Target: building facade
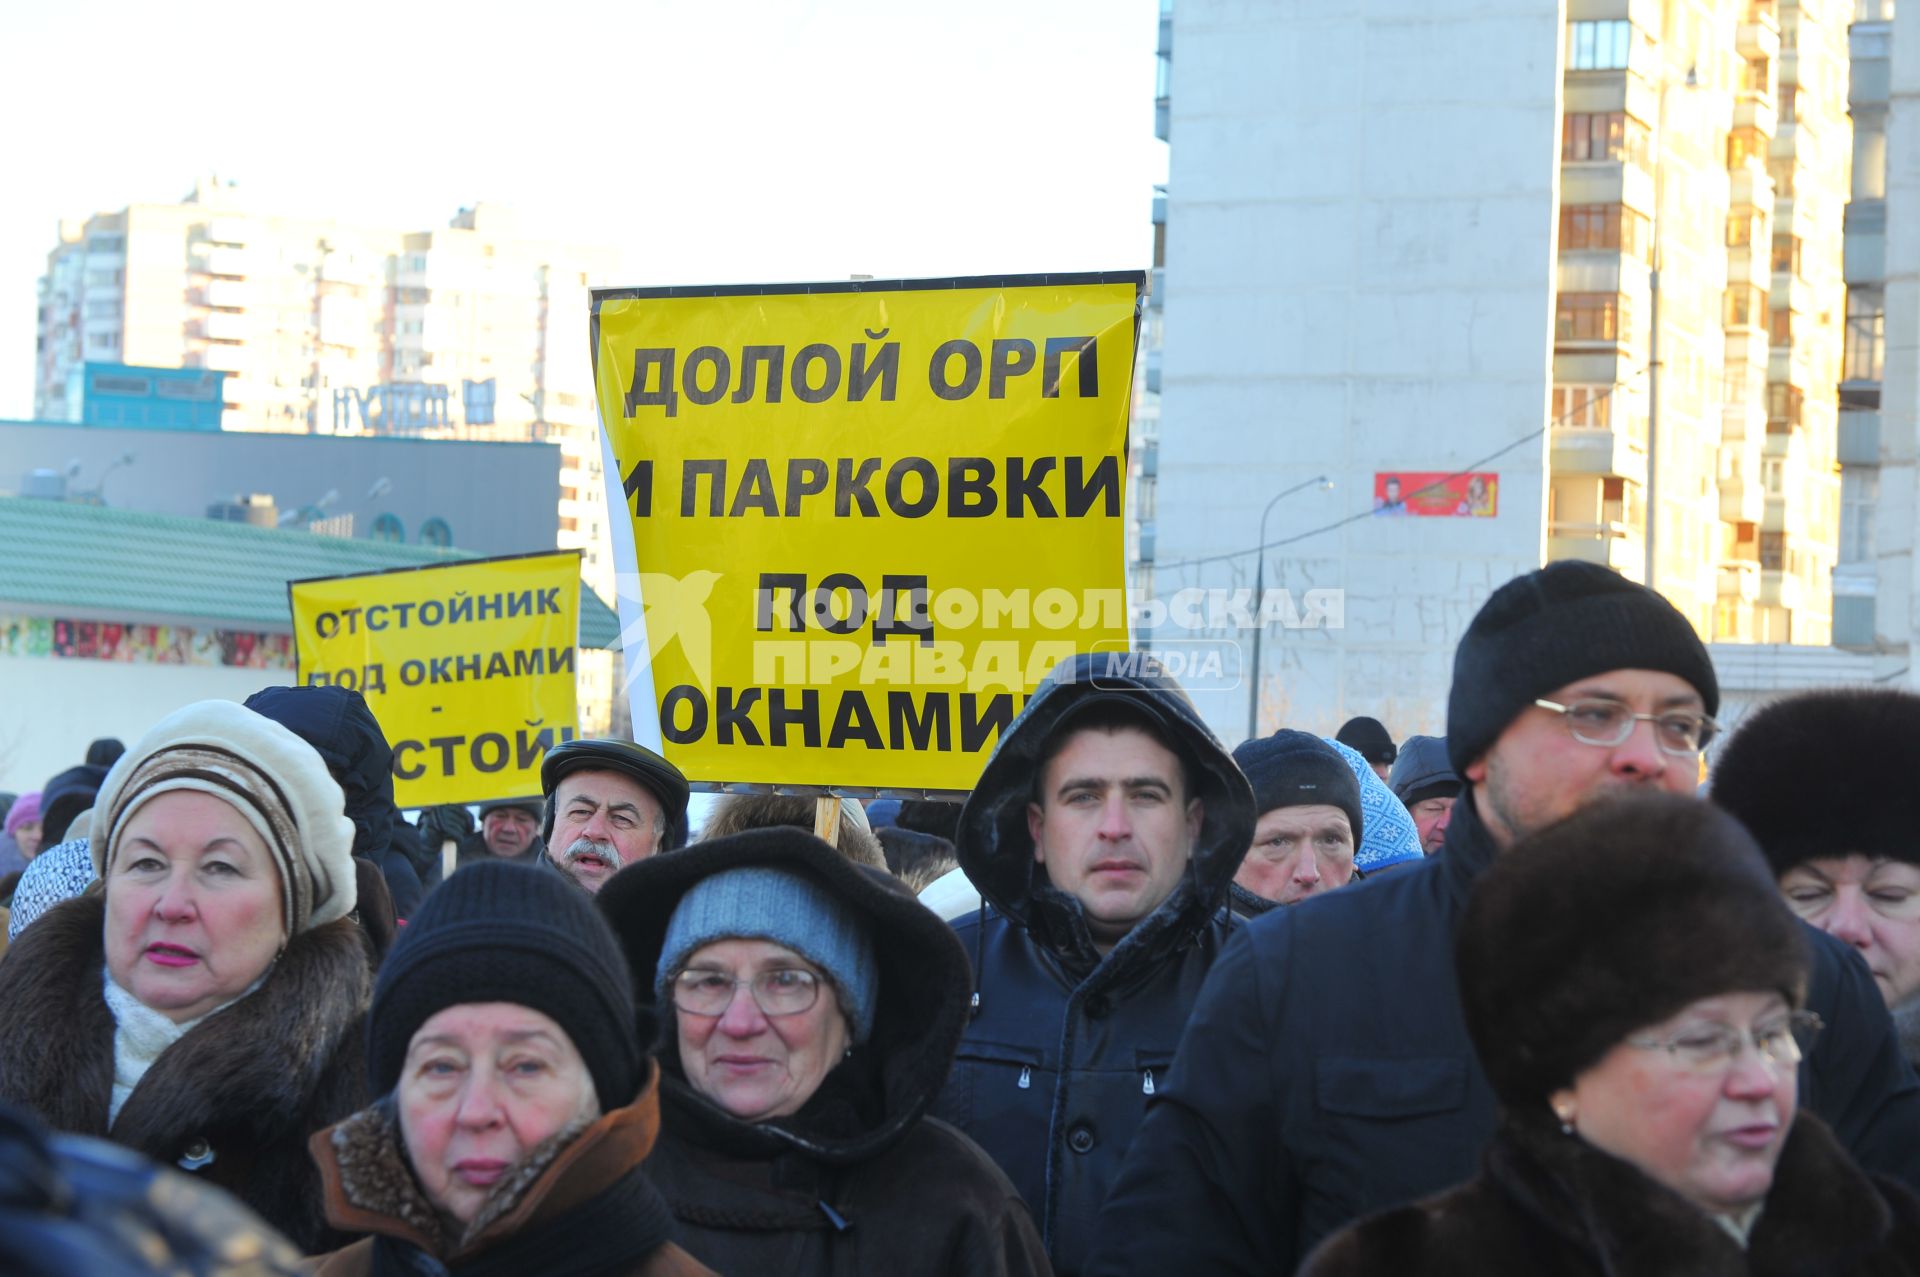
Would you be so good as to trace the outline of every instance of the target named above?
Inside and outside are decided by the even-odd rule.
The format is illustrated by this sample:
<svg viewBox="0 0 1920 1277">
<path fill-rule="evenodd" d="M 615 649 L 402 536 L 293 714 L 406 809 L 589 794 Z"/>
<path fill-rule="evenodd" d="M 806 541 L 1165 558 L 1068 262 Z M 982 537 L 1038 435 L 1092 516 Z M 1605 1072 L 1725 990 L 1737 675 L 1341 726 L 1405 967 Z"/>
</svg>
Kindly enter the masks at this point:
<svg viewBox="0 0 1920 1277">
<path fill-rule="evenodd" d="M 1157 595 L 1187 587 L 1330 586 L 1341 591 L 1340 626 L 1261 623 L 1239 643 L 1261 679 L 1215 695 L 1209 714 L 1230 738 L 1285 725 L 1330 731 L 1352 713 L 1376 714 L 1400 733 L 1441 728 L 1452 650 L 1467 620 L 1499 582 L 1550 559 L 1590 559 L 1656 585 L 1710 641 L 1825 645 L 1833 640 L 1832 572 L 1840 554 L 1839 413 L 1847 314 L 1841 237 L 1853 150 L 1848 110 L 1848 0 L 1538 0 L 1436 19 L 1427 8 L 1380 0 L 1328 12 L 1174 0 L 1165 108 L 1173 148 L 1165 230 L 1166 284 L 1151 565 Z"/>
<path fill-rule="evenodd" d="M 274 214 L 253 209 L 232 184 L 205 179 L 179 204 L 135 204 L 63 225 L 40 284 L 36 417 L 80 421 L 86 365 L 112 363 L 222 372 L 222 424 L 227 430 L 557 443 L 563 455 L 557 501 L 560 547 L 583 549 L 589 580 L 605 598 L 614 593 L 586 326 L 590 285 L 618 282 L 617 251 L 544 238 L 523 227 L 508 209 L 486 205 L 460 211 L 445 227 L 423 230 L 358 226 L 327 217 Z"/>
</svg>

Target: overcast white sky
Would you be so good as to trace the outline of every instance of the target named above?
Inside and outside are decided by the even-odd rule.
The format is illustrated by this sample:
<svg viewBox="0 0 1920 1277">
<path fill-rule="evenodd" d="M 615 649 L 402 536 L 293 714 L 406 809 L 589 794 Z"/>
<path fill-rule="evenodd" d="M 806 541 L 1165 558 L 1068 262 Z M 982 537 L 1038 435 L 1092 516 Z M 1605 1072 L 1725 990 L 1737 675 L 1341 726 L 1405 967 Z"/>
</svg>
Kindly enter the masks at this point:
<svg viewBox="0 0 1920 1277">
<path fill-rule="evenodd" d="M 300 4 L 95 0 L 0 6 L 0 374 L 0 417 L 31 416 L 36 285 L 61 218 L 185 196 L 198 173 L 236 180 L 257 204 L 423 229 L 442 224 L 463 204 L 500 200 L 564 237 L 623 246 L 634 284 L 1144 268 L 1149 262 L 1151 184 L 1165 179 L 1166 147 L 1152 136 L 1156 0 L 625 0 L 541 0 L 515 5 L 368 0 Z"/>
</svg>

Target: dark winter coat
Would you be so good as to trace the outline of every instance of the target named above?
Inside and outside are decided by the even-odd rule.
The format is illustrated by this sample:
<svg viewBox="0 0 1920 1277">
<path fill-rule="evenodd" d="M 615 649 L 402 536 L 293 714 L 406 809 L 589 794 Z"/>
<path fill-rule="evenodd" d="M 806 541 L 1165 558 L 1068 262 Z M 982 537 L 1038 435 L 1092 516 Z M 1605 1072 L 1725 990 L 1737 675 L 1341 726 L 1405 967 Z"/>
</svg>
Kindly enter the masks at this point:
<svg viewBox="0 0 1920 1277">
<path fill-rule="evenodd" d="M 1544 1123 L 1506 1122 L 1487 1152 L 1479 1178 L 1437 1197 L 1370 1217 L 1332 1237 L 1301 1269 L 1301 1277 L 1470 1277 L 1491 1273 L 1559 1277 L 1617 1274 L 1635 1277 L 1742 1277 L 1747 1274 L 1829 1274 L 1856 1277 L 1906 1277 L 1920 1273 L 1920 1199 L 1899 1184 L 1870 1177 L 1857 1167 L 1818 1120 L 1802 1115 L 1790 1133 L 1747 1251 L 1697 1207 L 1623 1162 Z"/>
<path fill-rule="evenodd" d="M 832 1071 L 797 1114 L 755 1123 L 742 1122 L 700 1094 L 684 1080 L 673 1007 L 662 1006 L 662 1133 L 645 1167 L 678 1221 L 677 1239 L 694 1257 L 721 1272 L 742 1277 L 1023 1277 L 1050 1271 L 1037 1232 L 1013 1185 L 977 1146 L 949 1126 L 924 1116 L 929 1099 L 947 1074 L 966 1012 L 969 983 L 965 956 L 949 929 L 888 874 L 855 866 L 819 839 L 792 830 L 763 828 L 640 862 L 620 871 L 595 898 L 619 934 L 640 989 L 651 990 L 668 921 L 679 901 L 697 882 L 723 869 L 764 864 L 806 876 L 857 911 L 874 943 L 879 985 L 871 1037 Z"/>
<path fill-rule="evenodd" d="M 1191 1009 L 1234 924 L 1223 906 L 1232 877 L 1251 842 L 1254 804 L 1246 780 L 1172 681 L 1148 675 L 1131 682 L 1173 726 L 1205 817 L 1186 873 L 1168 898 L 1102 957 L 1095 947 L 1078 900 L 1050 885 L 1036 865 L 1025 813 L 1044 744 L 1062 715 L 1093 688 L 1091 682 L 1045 683 L 1005 734 L 960 817 L 958 859 L 984 900 L 981 912 L 954 920 L 956 931 L 976 964 L 977 1002 L 952 1073 L 933 1110 L 977 1141 L 1008 1174 L 1040 1223 L 1052 1264 L 1062 1274 L 1079 1273 L 1095 1241 L 1098 1214 L 1151 1098 L 1163 1083 Z M 1099 687 L 1110 690 L 1124 680 L 1103 675 Z"/>
<path fill-rule="evenodd" d="M 425 891 L 415 866 L 404 852 L 392 846 L 392 828 L 397 812 L 394 800 L 391 747 L 374 715 L 358 692 L 343 688 L 271 687 L 249 696 L 245 706 L 285 726 L 314 747 L 345 794 L 345 814 L 355 823 L 354 853 L 382 870 L 397 918 L 411 917 Z"/>
<path fill-rule="evenodd" d="M 311 1150 L 324 1178 L 327 1218 L 339 1229 L 371 1235 L 315 1262 L 316 1277 L 382 1277 L 386 1274 L 446 1273 L 453 1277 L 540 1275 L 552 1277 L 714 1277 L 711 1271 L 668 1240 L 674 1223 L 640 1167 L 655 1142 L 659 1123 L 656 1070 L 633 1103 L 578 1128 L 564 1130 L 531 1151 L 493 1191 L 462 1239 L 448 1239 L 440 1216 L 422 1194 L 388 1101 L 383 1101 L 312 1137 Z"/>
<path fill-rule="evenodd" d="M 1462 796 L 1440 852 L 1417 865 L 1268 914 L 1246 925 L 1218 964 L 1101 1221 L 1102 1245 L 1089 1271 L 1104 1276 L 1188 1269 L 1234 1275 L 1286 1272 L 1328 1234 L 1364 1214 L 1415 1201 L 1470 1178 L 1495 1127 L 1497 1107 L 1463 1023 L 1453 965 L 1453 931 L 1475 879 L 1498 853 L 1469 796 Z M 1902 1057 L 1880 996 L 1859 958 L 1834 938 L 1807 927 L 1812 966 L 1807 1003 L 1828 1026 L 1799 1069 L 1800 1106 L 1826 1120 L 1862 1166 L 1920 1185 L 1920 1084 Z"/>
<path fill-rule="evenodd" d="M 114 1074 L 115 1020 L 102 994 L 104 899 L 94 894 L 58 904 L 15 941 L 0 970 L 0 1098 L 30 1110 L 58 1130 L 113 1139 L 165 1165 L 178 1165 L 229 1191 L 308 1253 L 343 1242 L 322 1220 L 318 1172 L 305 1150 L 308 1136 L 366 1104 L 364 1020 L 375 966 L 371 945 L 355 921 L 342 919 L 295 936 L 259 988 L 195 1026 L 156 1059 L 129 1096 L 109 1131 L 107 1124 Z"/>
</svg>

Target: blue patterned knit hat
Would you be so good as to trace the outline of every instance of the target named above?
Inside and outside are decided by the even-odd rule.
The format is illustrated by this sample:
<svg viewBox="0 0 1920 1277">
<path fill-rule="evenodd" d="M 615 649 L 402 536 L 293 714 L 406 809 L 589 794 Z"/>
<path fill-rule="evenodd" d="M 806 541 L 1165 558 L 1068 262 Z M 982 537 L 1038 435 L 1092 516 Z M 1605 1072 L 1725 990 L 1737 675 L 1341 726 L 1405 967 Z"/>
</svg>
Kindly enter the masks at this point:
<svg viewBox="0 0 1920 1277">
<path fill-rule="evenodd" d="M 1393 864 L 1425 859 L 1417 829 L 1408 810 L 1358 752 L 1328 737 L 1327 742 L 1347 761 L 1359 782 L 1364 825 L 1362 841 L 1355 854 L 1355 867 L 1363 873 Z"/>
</svg>

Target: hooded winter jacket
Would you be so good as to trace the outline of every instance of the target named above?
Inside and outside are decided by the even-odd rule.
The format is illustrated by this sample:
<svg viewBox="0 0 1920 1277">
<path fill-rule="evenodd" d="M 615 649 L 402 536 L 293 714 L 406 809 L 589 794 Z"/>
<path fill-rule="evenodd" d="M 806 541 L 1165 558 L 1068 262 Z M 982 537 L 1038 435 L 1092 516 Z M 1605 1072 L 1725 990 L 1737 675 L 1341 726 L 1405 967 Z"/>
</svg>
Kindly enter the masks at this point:
<svg viewBox="0 0 1920 1277">
<path fill-rule="evenodd" d="M 1181 1271 L 1250 1275 L 1292 1271 L 1316 1243 L 1359 1216 L 1415 1201 L 1471 1178 L 1497 1124 L 1497 1102 L 1475 1055 L 1461 1012 L 1453 962 L 1454 932 L 1475 880 L 1499 853 L 1470 796 L 1462 796 L 1440 851 L 1422 863 L 1264 915 L 1245 926 L 1218 963 L 1180 1044 L 1178 1059 L 1145 1123 L 1101 1220 L 1101 1243 L 1088 1271 L 1101 1277 Z M 1826 1120 L 1861 1166 L 1920 1186 L 1920 1084 L 1902 1057 L 1881 998 L 1862 962 L 1842 943 L 1808 926 L 1811 968 L 1807 1004 L 1827 1026 L 1799 1068 L 1800 1106 Z"/>
<path fill-rule="evenodd" d="M 1250 785 L 1175 683 L 1157 672 L 1124 666 L 1125 653 L 1081 656 L 1045 681 L 1005 733 L 963 810 L 958 833 L 959 862 L 983 896 L 982 909 L 953 923 L 976 966 L 974 1006 L 953 1072 L 933 1111 L 974 1138 L 1006 1171 L 1038 1219 L 1056 1272 L 1079 1273 L 1093 1245 L 1098 1214 L 1151 1097 L 1163 1085 L 1184 1025 L 1233 922 L 1223 906 L 1232 877 L 1250 845 L 1255 821 Z M 1043 751 L 1058 723 L 1086 699 L 1117 694 L 1140 697 L 1159 718 L 1185 762 L 1189 784 L 1203 804 L 1203 821 L 1185 872 L 1168 898 L 1103 956 L 1097 951 L 1078 899 L 1051 886 L 1036 860 L 1026 815 Z"/>
<path fill-rule="evenodd" d="M 799 1112 L 754 1123 L 736 1118 L 689 1085 L 681 1064 L 676 1015 L 671 1003 L 661 1005 L 662 1131 L 644 1168 L 676 1217 L 676 1239 L 694 1258 L 725 1274 L 806 1277 L 1024 1277 L 1049 1271 L 1036 1228 L 1006 1175 L 966 1136 L 924 1113 L 948 1070 L 967 1010 L 967 960 L 950 930 L 890 875 L 853 865 L 826 843 L 796 829 L 754 830 L 639 862 L 617 873 L 595 898 L 620 938 L 644 1001 L 649 1001 L 669 921 L 680 901 L 698 882 L 720 871 L 756 864 L 808 877 L 858 913 L 874 945 L 879 982 L 871 1036 L 831 1070 Z"/>
</svg>

